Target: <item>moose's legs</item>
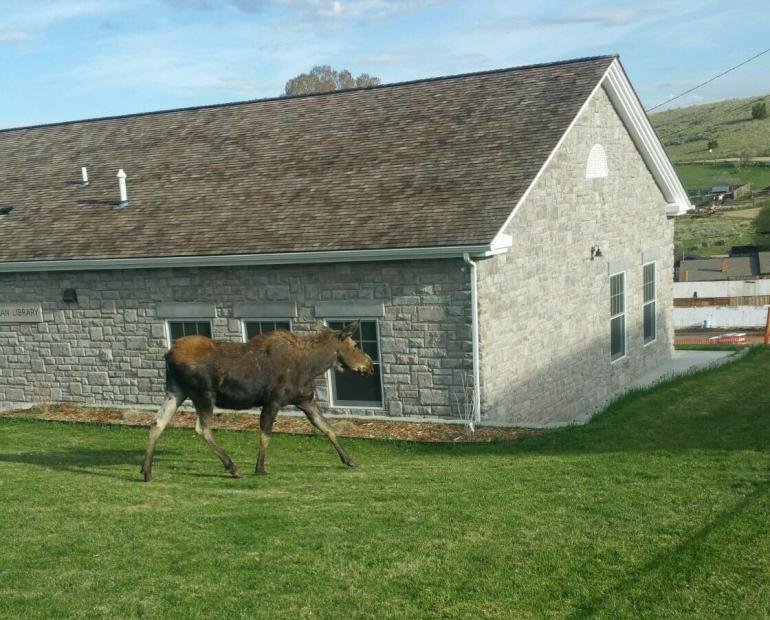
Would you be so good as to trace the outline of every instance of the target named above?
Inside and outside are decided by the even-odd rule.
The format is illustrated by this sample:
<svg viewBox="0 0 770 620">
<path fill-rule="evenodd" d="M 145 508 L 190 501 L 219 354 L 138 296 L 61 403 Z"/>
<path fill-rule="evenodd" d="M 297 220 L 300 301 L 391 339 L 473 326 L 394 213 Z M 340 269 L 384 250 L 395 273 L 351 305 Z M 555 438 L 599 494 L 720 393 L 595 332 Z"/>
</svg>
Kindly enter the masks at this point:
<svg viewBox="0 0 770 620">
<path fill-rule="evenodd" d="M 298 408 L 304 412 L 311 423 L 322 432 L 323 432 L 333 445 L 337 452 L 342 462 L 349 467 L 357 467 L 354 461 L 341 446 L 334 432 L 322 414 L 320 408 L 313 398 L 298 405 Z"/>
<path fill-rule="evenodd" d="M 150 481 L 152 477 L 152 464 L 156 445 L 159 438 L 165 428 L 174 416 L 179 406 L 185 400 L 186 395 L 176 392 L 170 392 L 156 415 L 156 418 L 150 429 L 148 445 L 144 462 L 141 471 L 146 482 Z"/>
<path fill-rule="evenodd" d="M 272 431 L 273 425 L 280 407 L 274 403 L 268 403 L 263 406 L 260 416 L 260 438 L 255 473 L 258 475 L 266 475 L 265 462 L 268 447 Z"/>
<path fill-rule="evenodd" d="M 224 451 L 215 441 L 209 425 L 213 412 L 213 403 L 211 399 L 204 398 L 194 400 L 197 415 L 195 431 L 206 443 L 212 451 L 216 454 L 223 464 L 225 468 L 233 477 L 237 478 L 241 477 L 241 473 L 230 458 Z"/>
</svg>

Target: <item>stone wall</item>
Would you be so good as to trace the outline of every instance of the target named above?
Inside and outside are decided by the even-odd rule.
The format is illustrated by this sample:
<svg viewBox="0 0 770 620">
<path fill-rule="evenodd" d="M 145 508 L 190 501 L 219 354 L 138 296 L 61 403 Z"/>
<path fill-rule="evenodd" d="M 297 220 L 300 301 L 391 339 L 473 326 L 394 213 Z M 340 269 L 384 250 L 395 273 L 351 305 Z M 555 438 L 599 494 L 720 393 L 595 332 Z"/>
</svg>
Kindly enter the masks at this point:
<svg viewBox="0 0 770 620">
<path fill-rule="evenodd" d="M 20 402 L 61 401 L 129 405 L 159 404 L 164 394 L 164 353 L 167 347 L 165 320 L 157 315 L 158 306 L 172 302 L 204 302 L 216 306 L 216 318 L 212 319 L 214 338 L 239 342 L 242 338 L 242 322 L 234 317 L 233 308 L 245 302 L 297 306 L 297 318 L 291 317 L 296 332 L 310 331 L 319 318 L 348 318 L 317 316 L 318 306 L 355 308 L 355 304 L 382 305 L 384 315 L 378 319 L 380 335 L 384 391 L 384 408 L 334 411 L 399 416 L 449 416 L 457 413 L 455 402 L 461 395 L 464 374 L 471 365 L 469 277 L 461 259 L 436 260 L 230 268 L 199 268 L 13 274 L 0 274 L 0 302 L 42 302 L 44 323 L 0 324 L 0 406 Z M 74 287 L 78 296 L 78 304 L 62 302 L 62 291 Z M 319 397 L 328 405 L 328 379 L 319 380 Z"/>
<path fill-rule="evenodd" d="M 630 386 L 637 376 L 672 356 L 672 324 L 673 220 L 666 219 L 664 199 L 605 92 L 599 89 L 510 223 L 507 233 L 513 236 L 513 252 L 479 262 L 479 288 L 482 389 L 482 409 L 485 419 L 539 425 L 555 425 L 582 420 Z M 626 270 L 627 355 L 614 363 L 610 362 L 610 271 Z M 642 326 L 642 263 L 656 259 L 657 292 L 657 340 L 644 346 Z M 593 144 L 603 145 L 607 155 L 609 174 L 604 178 L 586 179 L 586 164 Z M 591 260 L 591 246 L 599 246 L 603 255 Z"/>
</svg>

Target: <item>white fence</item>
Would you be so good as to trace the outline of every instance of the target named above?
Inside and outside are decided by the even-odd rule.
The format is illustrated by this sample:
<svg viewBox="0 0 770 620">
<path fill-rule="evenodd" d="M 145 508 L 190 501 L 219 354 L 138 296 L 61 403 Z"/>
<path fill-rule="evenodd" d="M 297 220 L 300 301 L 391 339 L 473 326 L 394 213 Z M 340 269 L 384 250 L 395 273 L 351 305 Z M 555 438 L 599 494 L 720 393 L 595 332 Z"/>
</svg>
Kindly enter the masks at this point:
<svg viewBox="0 0 770 620">
<path fill-rule="evenodd" d="M 768 305 L 761 306 L 736 306 L 732 307 L 718 306 L 674 308 L 673 313 L 674 329 L 680 329 L 698 327 L 704 327 L 704 322 L 708 322 L 708 326 L 714 328 L 764 328 L 767 320 Z"/>
<path fill-rule="evenodd" d="M 692 298 L 696 292 L 698 298 L 735 297 L 770 295 L 770 279 L 752 281 L 744 281 L 734 280 L 679 282 L 674 282 L 674 298 Z"/>
</svg>

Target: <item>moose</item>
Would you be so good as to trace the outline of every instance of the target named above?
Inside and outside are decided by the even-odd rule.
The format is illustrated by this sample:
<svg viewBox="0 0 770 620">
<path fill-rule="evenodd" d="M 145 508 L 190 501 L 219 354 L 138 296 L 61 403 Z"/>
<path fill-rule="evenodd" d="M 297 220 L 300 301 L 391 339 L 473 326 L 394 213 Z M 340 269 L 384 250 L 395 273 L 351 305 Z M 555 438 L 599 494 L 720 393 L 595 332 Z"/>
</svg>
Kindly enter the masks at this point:
<svg viewBox="0 0 770 620">
<path fill-rule="evenodd" d="M 236 478 L 242 475 L 231 459 L 214 440 L 210 426 L 214 406 L 239 410 L 261 406 L 260 437 L 255 474 L 266 475 L 265 462 L 273 425 L 279 410 L 286 405 L 294 405 L 305 413 L 310 422 L 330 440 L 344 465 L 355 468 L 355 462 L 342 447 L 316 402 L 314 379 L 333 367 L 337 370 L 349 369 L 362 374 L 373 374 L 373 360 L 359 348 L 353 338 L 361 322 L 347 324 L 342 330 L 332 330 L 320 323 L 315 333 L 301 335 L 279 330 L 256 336 L 245 343 L 221 342 L 202 336 L 188 336 L 177 339 L 166 355 L 166 398 L 150 428 L 147 451 L 141 471 L 145 481 L 151 481 L 154 452 L 159 438 L 181 404 L 189 397 L 196 410 L 196 432 L 219 458 L 228 472 Z"/>
</svg>

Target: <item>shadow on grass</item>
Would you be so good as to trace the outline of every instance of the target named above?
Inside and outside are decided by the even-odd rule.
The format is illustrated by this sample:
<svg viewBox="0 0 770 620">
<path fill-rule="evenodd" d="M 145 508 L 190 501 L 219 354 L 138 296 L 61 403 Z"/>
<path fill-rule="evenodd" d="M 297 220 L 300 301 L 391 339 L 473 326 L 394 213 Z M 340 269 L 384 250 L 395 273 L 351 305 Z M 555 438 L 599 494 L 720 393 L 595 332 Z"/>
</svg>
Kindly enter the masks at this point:
<svg viewBox="0 0 770 620">
<path fill-rule="evenodd" d="M 12 463 L 35 466 L 50 469 L 111 478 L 126 479 L 133 477 L 126 475 L 122 469 L 120 473 L 98 469 L 104 468 L 129 465 L 136 468 L 137 476 L 144 457 L 144 450 L 112 449 L 93 449 L 78 447 L 74 447 L 70 450 L 54 452 L 29 452 L 0 454 L 0 463 Z M 176 455 L 177 452 L 167 451 L 167 454 Z"/>
<path fill-rule="evenodd" d="M 697 571 L 705 569 L 700 555 L 708 557 L 710 552 L 703 548 L 709 544 L 709 539 L 724 533 L 731 538 L 736 525 L 746 512 L 752 509 L 754 504 L 767 498 L 770 493 L 770 479 L 751 483 L 754 489 L 728 509 L 723 511 L 702 527 L 696 530 L 681 542 L 664 549 L 639 568 L 631 572 L 612 587 L 580 604 L 579 609 L 569 617 L 574 618 L 593 617 L 607 611 L 608 607 L 614 609 L 619 601 L 631 601 L 637 592 L 647 593 L 655 589 L 645 582 L 653 580 L 663 583 L 674 589 L 678 583 L 685 582 L 692 578 Z"/>
</svg>

